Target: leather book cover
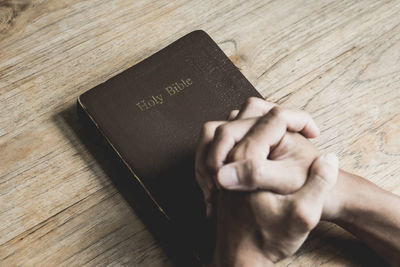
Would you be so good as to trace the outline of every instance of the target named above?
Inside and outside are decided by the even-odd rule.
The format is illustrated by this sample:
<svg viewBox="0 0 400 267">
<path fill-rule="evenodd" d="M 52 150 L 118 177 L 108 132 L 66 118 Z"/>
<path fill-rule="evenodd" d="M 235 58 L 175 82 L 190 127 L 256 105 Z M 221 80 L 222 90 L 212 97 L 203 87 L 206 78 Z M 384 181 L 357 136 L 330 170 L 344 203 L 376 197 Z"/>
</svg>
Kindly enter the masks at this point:
<svg viewBox="0 0 400 267">
<path fill-rule="evenodd" d="M 174 226 L 178 238 L 186 238 L 183 245 L 197 251 L 207 250 L 212 251 L 213 245 L 207 237 L 207 221 L 201 191 L 194 180 L 194 157 L 197 140 L 203 123 L 212 120 L 226 120 L 231 110 L 239 108 L 248 97 L 260 95 L 211 38 L 204 31 L 198 30 L 186 35 L 151 56 L 103 83 L 82 94 L 78 99 L 78 106 L 100 132 L 131 174 L 131 178 L 138 183 L 153 206 L 163 217 Z"/>
</svg>

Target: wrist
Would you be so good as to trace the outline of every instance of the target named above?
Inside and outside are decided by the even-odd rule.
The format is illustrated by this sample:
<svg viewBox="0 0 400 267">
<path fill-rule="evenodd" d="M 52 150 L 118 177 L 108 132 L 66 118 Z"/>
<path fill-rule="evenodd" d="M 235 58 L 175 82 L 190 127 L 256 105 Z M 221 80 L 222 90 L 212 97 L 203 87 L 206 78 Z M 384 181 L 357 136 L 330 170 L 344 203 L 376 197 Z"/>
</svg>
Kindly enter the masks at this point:
<svg viewBox="0 0 400 267">
<path fill-rule="evenodd" d="M 351 220 L 351 210 L 353 209 L 354 203 L 358 197 L 357 196 L 363 189 L 359 187 L 362 186 L 362 182 L 363 178 L 357 176 L 347 172 L 340 169 L 338 174 L 337 181 L 335 186 L 328 196 L 325 202 L 321 219 L 335 223 L 339 221 L 346 221 Z"/>
<path fill-rule="evenodd" d="M 374 184 L 361 177 L 339 169 L 339 173 L 336 185 L 328 197 L 324 205 L 323 213 L 321 219 L 332 222 L 340 225 L 340 223 L 351 223 L 357 215 L 359 210 L 364 206 L 370 206 L 374 203 L 367 203 L 370 199 L 368 195 L 377 188 Z"/>
</svg>

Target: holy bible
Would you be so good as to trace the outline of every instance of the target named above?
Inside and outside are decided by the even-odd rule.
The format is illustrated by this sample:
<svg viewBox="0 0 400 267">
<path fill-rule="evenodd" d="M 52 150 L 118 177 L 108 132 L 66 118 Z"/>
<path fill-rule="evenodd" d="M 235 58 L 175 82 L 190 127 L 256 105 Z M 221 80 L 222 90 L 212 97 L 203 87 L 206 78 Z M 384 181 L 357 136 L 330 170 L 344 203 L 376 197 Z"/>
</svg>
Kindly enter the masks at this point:
<svg viewBox="0 0 400 267">
<path fill-rule="evenodd" d="M 194 179 L 194 157 L 197 140 L 202 126 L 208 120 L 226 120 L 231 110 L 240 108 L 244 101 L 251 96 L 262 97 L 228 58 L 213 40 L 204 31 L 198 30 L 186 35 L 151 56 L 103 83 L 82 94 L 78 99 L 78 106 L 105 139 L 130 173 L 130 178 L 140 185 L 150 205 L 145 209 L 155 209 L 168 224 L 172 225 L 171 230 L 176 236 L 176 242 L 182 243 L 184 247 L 200 253 L 200 259 L 209 257 L 201 255 L 212 251 L 213 247 L 209 222 L 205 216 L 205 209 L 201 192 Z"/>
</svg>

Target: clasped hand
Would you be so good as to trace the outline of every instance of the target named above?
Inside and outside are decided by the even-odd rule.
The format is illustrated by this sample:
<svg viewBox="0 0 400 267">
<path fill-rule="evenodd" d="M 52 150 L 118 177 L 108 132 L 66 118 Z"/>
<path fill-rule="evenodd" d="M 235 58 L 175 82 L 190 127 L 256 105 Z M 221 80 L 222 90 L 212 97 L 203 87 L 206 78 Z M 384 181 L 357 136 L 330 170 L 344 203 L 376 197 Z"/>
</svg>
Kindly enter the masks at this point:
<svg viewBox="0 0 400 267">
<path fill-rule="evenodd" d="M 285 109 L 258 98 L 249 98 L 240 111 L 232 111 L 228 121 L 215 121 L 204 124 L 198 144 L 195 163 L 196 179 L 203 192 L 208 217 L 217 216 L 217 241 L 213 264 L 217 266 L 252 266 L 272 264 L 294 253 L 302 244 L 310 232 L 318 223 L 322 217 L 334 217 L 340 208 L 340 203 L 329 203 L 329 196 L 334 194 L 333 190 L 338 174 L 338 160 L 334 154 L 320 155 L 315 146 L 307 138 L 317 137 L 320 130 L 307 112 Z"/>
</svg>

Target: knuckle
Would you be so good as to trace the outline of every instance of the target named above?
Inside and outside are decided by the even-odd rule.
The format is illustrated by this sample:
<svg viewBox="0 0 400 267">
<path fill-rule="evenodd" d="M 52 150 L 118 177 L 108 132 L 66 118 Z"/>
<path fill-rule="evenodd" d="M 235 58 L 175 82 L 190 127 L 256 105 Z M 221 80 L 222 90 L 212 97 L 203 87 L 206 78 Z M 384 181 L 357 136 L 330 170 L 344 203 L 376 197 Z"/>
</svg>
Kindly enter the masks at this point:
<svg viewBox="0 0 400 267">
<path fill-rule="evenodd" d="M 270 104 L 268 103 L 263 99 L 256 97 L 251 97 L 247 99 L 243 106 L 243 109 L 250 109 L 258 113 L 263 113 L 269 110 L 269 108 Z"/>
<path fill-rule="evenodd" d="M 201 130 L 201 136 L 208 138 L 212 137 L 213 133 L 215 129 L 215 122 L 211 121 L 204 123 Z"/>
<path fill-rule="evenodd" d="M 272 121 L 274 121 L 281 124 L 281 123 L 285 123 L 285 114 L 284 109 L 283 109 L 278 106 L 275 106 L 271 109 L 270 109 L 268 113 L 267 113 L 259 119 L 260 121 L 261 122 L 267 124 L 271 122 Z"/>
<path fill-rule="evenodd" d="M 242 146 L 238 146 L 238 147 L 233 148 L 230 152 L 228 156 L 229 161 L 233 162 L 242 160 L 246 159 L 246 153 L 245 149 L 242 149 Z"/>
<path fill-rule="evenodd" d="M 261 167 L 260 162 L 257 160 L 249 159 L 251 160 L 247 160 L 245 167 L 247 169 L 243 170 L 247 173 L 246 180 L 246 182 L 249 187 L 254 189 L 260 186 L 260 183 L 262 179 L 263 175 L 263 171 Z"/>
<path fill-rule="evenodd" d="M 246 99 L 245 106 L 247 107 L 259 104 L 260 99 L 256 97 L 250 97 Z"/>
<path fill-rule="evenodd" d="M 260 154 L 259 147 L 258 145 L 253 143 L 251 140 L 247 139 L 240 142 L 237 146 L 233 148 L 229 154 L 229 160 L 232 161 L 236 161 L 248 159 L 247 160 L 255 159 L 259 158 Z"/>
<path fill-rule="evenodd" d="M 242 159 L 244 158 L 240 155 L 242 155 L 240 151 L 240 150 L 235 147 L 236 148 L 234 148 L 229 152 L 228 157 L 228 161 L 230 162 L 234 162 Z"/>
<path fill-rule="evenodd" d="M 270 112 L 271 117 L 275 118 L 278 122 L 282 123 L 286 121 L 286 114 L 285 109 L 284 109 L 280 107 L 276 106 L 272 108 Z"/>
<path fill-rule="evenodd" d="M 278 106 L 273 107 L 270 111 L 269 114 L 274 117 L 278 117 L 282 116 L 282 108 Z"/>
<path fill-rule="evenodd" d="M 228 126 L 225 124 L 218 126 L 215 131 L 215 136 L 222 139 L 226 138 L 230 136 L 230 132 Z"/>
</svg>

